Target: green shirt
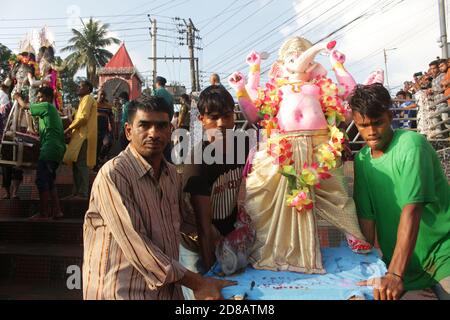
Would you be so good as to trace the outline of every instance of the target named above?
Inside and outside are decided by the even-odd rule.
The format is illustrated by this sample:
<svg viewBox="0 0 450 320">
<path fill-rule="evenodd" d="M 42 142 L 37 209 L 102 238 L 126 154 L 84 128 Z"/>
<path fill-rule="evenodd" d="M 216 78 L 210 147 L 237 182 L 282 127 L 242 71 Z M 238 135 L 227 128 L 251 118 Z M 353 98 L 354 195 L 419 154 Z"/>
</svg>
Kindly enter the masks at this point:
<svg viewBox="0 0 450 320">
<path fill-rule="evenodd" d="M 173 115 L 174 107 L 173 98 L 172 96 L 165 88 L 161 87 L 160 88 L 154 89 L 153 94 L 154 96 L 161 97 L 168 103 L 171 108 Z"/>
<path fill-rule="evenodd" d="M 375 220 L 378 240 L 385 262 L 388 266 L 392 258 L 396 242 L 401 213 L 405 205 L 409 204 L 420 203 L 424 204 L 416 245 L 404 276 L 405 290 L 412 290 L 428 288 L 450 275 L 450 212 L 449 208 L 450 190 L 448 182 L 435 151 L 423 136 L 412 131 L 396 130 L 393 138 L 383 156 L 373 160 L 369 146 L 364 147 L 357 155 L 354 162 L 355 172 L 354 198 L 359 216 L 364 219 Z"/>
<path fill-rule="evenodd" d="M 128 122 L 128 111 L 130 103 L 130 101 L 123 103 L 122 111 L 121 124 L 121 128 L 123 128 L 125 127 L 125 123 Z"/>
<path fill-rule="evenodd" d="M 66 148 L 63 125 L 62 121 L 55 106 L 47 102 L 30 104 L 31 115 L 39 118 L 40 151 L 39 160 L 61 162 L 63 158 Z"/>
</svg>

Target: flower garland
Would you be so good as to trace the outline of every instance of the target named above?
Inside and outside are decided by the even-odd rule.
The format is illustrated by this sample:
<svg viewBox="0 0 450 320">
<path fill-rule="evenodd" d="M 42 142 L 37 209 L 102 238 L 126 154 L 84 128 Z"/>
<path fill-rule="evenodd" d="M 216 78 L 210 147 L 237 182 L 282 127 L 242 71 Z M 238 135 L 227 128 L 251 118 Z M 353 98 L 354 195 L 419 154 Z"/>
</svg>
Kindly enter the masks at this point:
<svg viewBox="0 0 450 320">
<path fill-rule="evenodd" d="M 8 62 L 9 62 L 11 68 L 17 63 L 28 65 L 34 69 L 34 73 L 36 78 L 39 78 L 40 76 L 40 71 L 39 66 L 36 61 L 32 60 L 29 56 L 17 55 L 12 55 Z"/>
<path fill-rule="evenodd" d="M 288 182 L 287 206 L 295 208 L 300 213 L 310 210 L 314 207 L 314 203 L 312 199 L 311 192 L 311 187 L 320 188 L 320 181 L 331 178 L 330 171 L 336 168 L 338 161 L 342 154 L 346 137 L 345 133 L 338 128 L 340 122 L 344 121 L 344 113 L 346 110 L 340 97 L 341 89 L 328 78 L 321 78 L 312 82 L 320 88 L 320 102 L 324 113 L 327 119 L 329 132 L 329 142 L 319 145 L 316 155 L 316 161 L 311 164 L 305 163 L 302 169 L 298 171 L 294 168 L 294 164 L 292 146 L 286 138 L 274 139 L 268 146 L 267 151 L 270 156 L 274 158 L 274 164 L 280 165 L 280 173 L 287 178 Z M 277 115 L 282 97 L 282 91 L 272 82 L 266 84 L 266 88 L 261 88 L 258 93 L 258 97 L 255 104 L 259 111 L 259 115 L 262 119 L 260 123 L 266 130 L 267 137 L 269 138 L 273 130 L 278 128 Z"/>
<path fill-rule="evenodd" d="M 255 101 L 255 105 L 258 110 L 258 115 L 261 120 L 260 123 L 261 127 L 265 128 L 267 136 L 270 137 L 271 131 L 278 128 L 278 120 L 276 116 L 278 113 L 280 104 L 282 100 L 282 91 L 278 89 L 275 83 L 273 81 L 266 83 L 265 88 L 259 88 L 258 93 L 257 99 Z"/>
<path fill-rule="evenodd" d="M 62 84 L 61 79 L 59 73 L 56 69 L 52 68 L 51 70 L 51 74 L 52 78 L 51 85 L 54 91 L 54 95 L 55 107 L 59 110 L 61 111 L 63 107 L 63 101 L 61 92 L 62 90 Z"/>
</svg>

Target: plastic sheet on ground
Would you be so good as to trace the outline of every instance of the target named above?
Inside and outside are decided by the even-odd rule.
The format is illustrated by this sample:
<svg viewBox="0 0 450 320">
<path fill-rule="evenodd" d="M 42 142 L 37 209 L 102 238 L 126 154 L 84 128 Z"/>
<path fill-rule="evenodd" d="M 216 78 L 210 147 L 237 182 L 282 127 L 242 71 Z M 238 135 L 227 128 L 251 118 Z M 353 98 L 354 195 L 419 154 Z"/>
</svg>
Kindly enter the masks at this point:
<svg viewBox="0 0 450 320">
<path fill-rule="evenodd" d="M 384 275 L 386 271 L 386 266 L 375 250 L 366 255 L 355 254 L 344 243 L 338 248 L 325 248 L 321 250 L 325 269 L 327 273 L 322 275 L 316 274 L 304 274 L 293 272 L 258 270 L 249 267 L 243 272 L 226 277 L 218 276 L 222 273 L 218 264 L 206 275 L 218 278 L 237 281 L 238 285 L 224 288 L 222 292 L 225 299 L 243 298 L 250 300 L 324 300 L 373 299 L 373 288 L 356 286 L 357 282 Z"/>
</svg>

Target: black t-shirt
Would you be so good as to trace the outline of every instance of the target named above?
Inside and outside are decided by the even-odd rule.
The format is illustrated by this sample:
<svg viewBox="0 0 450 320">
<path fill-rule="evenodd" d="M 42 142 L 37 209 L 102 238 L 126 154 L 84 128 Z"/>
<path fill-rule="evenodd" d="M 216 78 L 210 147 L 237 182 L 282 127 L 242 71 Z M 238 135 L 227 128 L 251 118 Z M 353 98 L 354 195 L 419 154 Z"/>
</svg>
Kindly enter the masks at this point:
<svg viewBox="0 0 450 320">
<path fill-rule="evenodd" d="M 233 230 L 237 215 L 237 200 L 240 186 L 242 179 L 242 172 L 246 162 L 237 160 L 247 159 L 249 147 L 247 140 L 243 150 L 238 150 L 238 143 L 234 142 L 234 159 L 227 160 L 224 154 L 222 163 L 206 164 L 204 160 L 202 164 L 191 164 L 194 174 L 187 180 L 184 191 L 193 195 L 210 196 L 213 217 L 212 221 L 214 225 L 224 237 Z M 206 142 L 202 146 L 202 153 L 209 144 Z M 244 157 L 241 156 L 244 152 Z"/>
</svg>

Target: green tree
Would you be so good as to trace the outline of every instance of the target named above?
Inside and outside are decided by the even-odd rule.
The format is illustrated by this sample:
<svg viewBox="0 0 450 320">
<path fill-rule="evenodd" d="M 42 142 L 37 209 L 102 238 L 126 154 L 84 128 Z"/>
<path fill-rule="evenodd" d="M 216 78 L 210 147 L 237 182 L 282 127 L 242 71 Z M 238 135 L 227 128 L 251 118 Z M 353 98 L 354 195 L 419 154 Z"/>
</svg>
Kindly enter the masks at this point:
<svg viewBox="0 0 450 320">
<path fill-rule="evenodd" d="M 62 90 L 61 94 L 62 94 L 64 104 L 70 104 L 75 107 L 78 105 L 79 101 L 78 94 L 77 95 L 78 88 L 78 84 L 76 79 L 75 81 L 75 75 L 77 71 L 70 68 L 69 66 L 65 65 L 64 61 L 57 55 L 55 58 L 55 63 L 56 67 L 59 71 L 59 75 L 61 82 Z"/>
<path fill-rule="evenodd" d="M 119 44 L 121 40 L 111 37 L 107 37 L 109 25 L 107 24 L 103 24 L 99 21 L 94 21 L 92 17 L 91 17 L 82 30 L 71 29 L 74 35 L 69 41 L 69 45 L 65 47 L 60 51 L 65 52 L 72 52 L 65 60 L 66 66 L 71 70 L 77 71 L 83 68 L 86 68 L 86 78 L 93 83 L 97 87 L 98 81 L 97 69 L 105 65 L 113 55 L 113 54 L 104 48 L 113 44 Z"/>
<path fill-rule="evenodd" d="M 7 47 L 0 43 L 0 80 L 2 81 L 6 77 L 10 70 L 9 62 L 8 61 L 12 55 L 12 51 Z"/>
</svg>

